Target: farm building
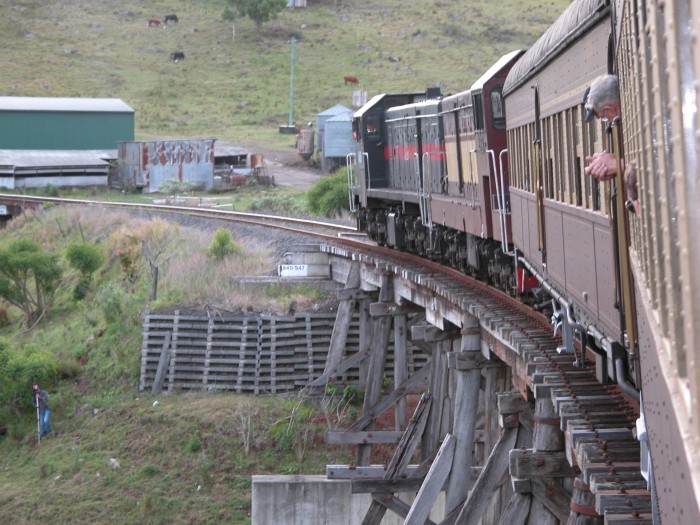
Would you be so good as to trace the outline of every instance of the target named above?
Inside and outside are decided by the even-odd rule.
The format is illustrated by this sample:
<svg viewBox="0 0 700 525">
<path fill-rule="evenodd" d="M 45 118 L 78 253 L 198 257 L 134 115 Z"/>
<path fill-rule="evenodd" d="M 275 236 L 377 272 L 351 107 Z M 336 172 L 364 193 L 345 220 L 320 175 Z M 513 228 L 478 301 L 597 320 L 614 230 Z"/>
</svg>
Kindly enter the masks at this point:
<svg viewBox="0 0 700 525">
<path fill-rule="evenodd" d="M 211 189 L 213 185 L 215 158 L 214 150 L 215 139 L 205 139 L 203 140 L 180 140 L 137 142 L 123 142 L 118 145 L 118 182 L 122 187 L 133 188 L 141 188 L 144 193 L 161 192 L 161 186 L 170 181 L 186 182 L 207 190 Z"/>
<path fill-rule="evenodd" d="M 20 97 L 0 97 L 0 149 L 15 150 L 116 150 L 118 141 L 132 141 L 134 137 L 134 110 L 120 99 L 92 98 Z"/>
<path fill-rule="evenodd" d="M 10 189 L 29 188 L 38 188 L 50 185 L 58 187 L 99 186 L 106 186 L 110 169 L 110 162 L 116 160 L 115 150 L 25 150 L 0 150 L 0 186 Z"/>
<path fill-rule="evenodd" d="M 354 152 L 354 145 L 352 141 L 352 110 L 338 104 L 317 115 L 317 139 L 316 143 L 321 152 L 322 162 L 322 169 L 326 174 L 345 162 L 345 158 L 347 154 Z"/>
</svg>

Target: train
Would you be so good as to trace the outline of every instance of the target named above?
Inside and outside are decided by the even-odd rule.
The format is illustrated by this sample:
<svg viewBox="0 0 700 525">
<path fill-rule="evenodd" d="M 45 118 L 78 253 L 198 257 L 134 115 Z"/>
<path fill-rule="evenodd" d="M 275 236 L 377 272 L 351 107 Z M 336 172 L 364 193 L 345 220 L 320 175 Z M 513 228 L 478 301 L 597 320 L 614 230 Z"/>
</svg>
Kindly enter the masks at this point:
<svg viewBox="0 0 700 525">
<path fill-rule="evenodd" d="M 654 500 L 654 523 L 700 523 L 700 274 L 700 204 L 700 118 L 698 112 L 700 65 L 700 0 L 660 2 L 649 0 L 575 0 L 530 48 L 505 54 L 465 91 L 445 96 L 437 89 L 374 96 L 353 115 L 352 132 L 357 149 L 347 161 L 350 204 L 359 228 L 376 242 L 447 264 L 494 285 L 550 315 L 562 339 L 561 352 L 579 353 L 595 360 L 598 381 L 615 383 L 640 405 L 637 433 L 643 446 L 640 460 Z M 618 76 L 622 117 L 609 122 L 586 119 L 585 95 L 593 79 L 604 73 Z M 597 151 L 614 150 L 627 166 L 635 166 L 639 208 L 634 214 L 626 198 L 624 172 L 607 183 L 586 175 L 586 158 Z"/>
</svg>

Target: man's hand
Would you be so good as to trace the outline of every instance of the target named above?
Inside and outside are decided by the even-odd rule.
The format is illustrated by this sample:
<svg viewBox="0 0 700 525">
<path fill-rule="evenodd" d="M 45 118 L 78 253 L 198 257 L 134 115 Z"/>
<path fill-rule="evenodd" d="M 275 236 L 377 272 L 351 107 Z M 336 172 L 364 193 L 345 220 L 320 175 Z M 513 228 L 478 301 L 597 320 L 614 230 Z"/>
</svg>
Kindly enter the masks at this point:
<svg viewBox="0 0 700 525">
<path fill-rule="evenodd" d="M 589 164 L 585 169 L 585 174 L 602 181 L 606 181 L 615 177 L 617 173 L 617 162 L 614 155 L 605 151 L 604 151 L 585 158 Z"/>
</svg>

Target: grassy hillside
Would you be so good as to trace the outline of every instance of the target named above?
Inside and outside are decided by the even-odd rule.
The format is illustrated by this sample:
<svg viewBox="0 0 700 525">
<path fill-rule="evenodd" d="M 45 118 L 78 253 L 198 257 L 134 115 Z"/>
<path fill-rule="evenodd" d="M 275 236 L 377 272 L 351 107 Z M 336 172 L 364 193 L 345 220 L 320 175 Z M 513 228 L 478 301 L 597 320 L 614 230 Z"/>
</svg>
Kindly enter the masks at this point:
<svg viewBox="0 0 700 525">
<path fill-rule="evenodd" d="M 21 0 L 15 3 L 4 0 L 0 20 L 0 72 L 0 95 L 108 97 L 119 97 L 136 110 L 137 137 L 214 137 L 242 143 L 264 141 L 273 144 L 286 144 L 292 139 L 278 135 L 277 128 L 289 121 L 290 62 L 291 36 L 296 38 L 294 121 L 303 124 L 337 102 L 350 107 L 353 87 L 343 85 L 343 75 L 356 75 L 369 95 L 383 92 L 420 90 L 440 84 L 445 94 L 465 89 L 504 53 L 529 46 L 568 5 L 568 0 L 503 0 L 495 3 L 481 0 L 423 0 L 414 3 L 403 0 L 309 0 L 307 9 L 286 10 L 265 26 L 257 38 L 254 25 L 247 17 L 228 22 L 221 17 L 227 3 L 223 0 L 171 0 L 107 2 L 98 0 Z M 179 24 L 164 28 L 147 28 L 147 18 L 161 18 L 170 13 L 178 14 Z M 185 52 L 186 59 L 175 64 L 168 57 L 175 49 Z"/>
</svg>

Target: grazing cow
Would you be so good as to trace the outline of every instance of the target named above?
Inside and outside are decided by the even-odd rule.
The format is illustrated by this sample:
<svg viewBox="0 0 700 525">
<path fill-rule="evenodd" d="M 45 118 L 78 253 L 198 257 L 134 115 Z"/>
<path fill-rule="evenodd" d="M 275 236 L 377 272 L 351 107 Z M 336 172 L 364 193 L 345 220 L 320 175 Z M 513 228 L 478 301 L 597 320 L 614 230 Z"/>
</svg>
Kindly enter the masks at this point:
<svg viewBox="0 0 700 525">
<path fill-rule="evenodd" d="M 164 24 L 168 24 L 171 22 L 178 24 L 179 22 L 177 15 L 173 14 L 169 14 L 171 15 L 166 15 L 164 18 Z"/>
<path fill-rule="evenodd" d="M 178 62 L 180 60 L 184 60 L 185 56 L 184 52 L 180 51 L 176 51 L 171 54 L 171 58 L 174 62 Z"/>
<path fill-rule="evenodd" d="M 148 27 L 158 27 L 161 25 L 161 21 L 157 19 L 148 19 Z"/>
<path fill-rule="evenodd" d="M 350 84 L 359 84 L 359 79 L 355 76 L 348 75 L 344 76 L 344 81 L 345 85 Z"/>
</svg>

